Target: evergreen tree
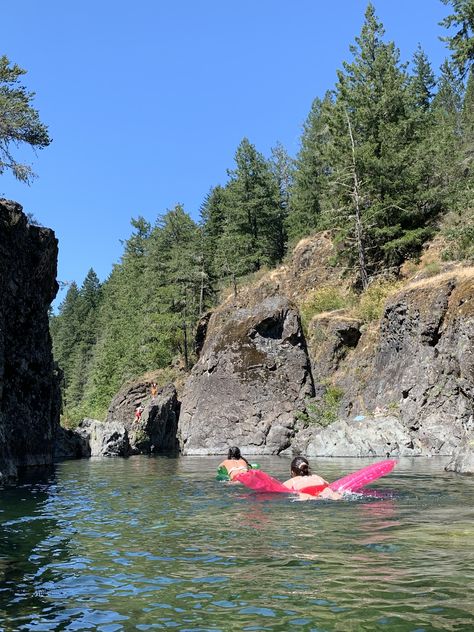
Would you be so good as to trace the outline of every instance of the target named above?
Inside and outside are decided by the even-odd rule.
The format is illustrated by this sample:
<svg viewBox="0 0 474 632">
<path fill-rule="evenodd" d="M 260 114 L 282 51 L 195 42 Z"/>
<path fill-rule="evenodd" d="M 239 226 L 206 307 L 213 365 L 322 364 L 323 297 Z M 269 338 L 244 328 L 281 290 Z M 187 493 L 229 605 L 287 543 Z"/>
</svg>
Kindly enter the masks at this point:
<svg viewBox="0 0 474 632">
<path fill-rule="evenodd" d="M 321 199 L 325 188 L 328 169 L 326 151 L 330 139 L 328 121 L 332 108 L 331 95 L 328 93 L 323 100 L 315 99 L 307 119 L 304 125 L 301 141 L 301 147 L 297 157 L 289 211 L 286 221 L 286 225 L 289 241 L 293 242 L 315 230 L 321 222 Z"/>
<path fill-rule="evenodd" d="M 434 93 L 434 88 L 436 84 L 436 80 L 430 63 L 424 52 L 419 45 L 413 57 L 413 74 L 410 80 L 410 87 L 414 102 L 414 107 L 423 112 L 428 111 L 430 107 Z"/>
<path fill-rule="evenodd" d="M 203 306 L 203 261 L 201 231 L 180 204 L 160 217 L 151 236 L 148 250 L 149 258 L 147 273 L 147 289 L 153 288 L 153 295 L 148 294 L 147 301 L 148 313 L 147 318 L 148 340 L 154 350 L 153 362 L 162 366 L 170 362 L 177 353 L 181 355 L 187 369 L 191 361 L 191 348 L 190 341 L 193 337 L 194 328 Z"/>
<path fill-rule="evenodd" d="M 227 215 L 229 208 L 226 189 L 219 185 L 211 189 L 200 208 L 200 220 L 202 241 L 203 273 L 208 281 L 208 287 L 209 293 L 213 293 L 213 286 L 220 276 L 219 268 L 216 264 L 216 259 L 219 241 L 225 230 Z"/>
<path fill-rule="evenodd" d="M 271 151 L 270 167 L 275 181 L 278 194 L 277 204 L 278 208 L 276 216 L 275 230 L 277 259 L 279 262 L 284 257 L 288 240 L 286 226 L 288 216 L 290 208 L 290 203 L 291 191 L 294 179 L 294 160 L 290 158 L 286 150 L 281 143 L 278 143 Z"/>
<path fill-rule="evenodd" d="M 54 358 L 63 372 L 64 380 L 62 387 L 63 395 L 63 406 L 68 406 L 67 391 L 73 375 L 74 356 L 74 352 L 79 342 L 80 335 L 79 302 L 79 289 L 76 283 L 72 282 L 69 287 L 65 297 L 59 307 L 57 315 L 52 315 L 50 319 L 50 329 L 52 338 Z"/>
<path fill-rule="evenodd" d="M 29 145 L 35 149 L 42 149 L 51 143 L 47 127 L 40 121 L 38 111 L 33 108 L 31 104 L 35 94 L 27 91 L 26 87 L 20 84 L 20 77 L 27 72 L 16 64 L 12 65 L 6 56 L 0 56 L 0 175 L 7 169 L 11 170 L 15 177 L 21 181 L 28 182 L 35 176 L 29 165 L 17 161 L 14 157 L 10 148 L 23 144 Z"/>
<path fill-rule="evenodd" d="M 453 61 L 456 68 L 462 78 L 468 74 L 474 61 L 474 0 L 442 0 L 445 5 L 451 4 L 455 12 L 445 18 L 440 24 L 448 29 L 452 27 L 458 28 L 455 34 L 441 38 L 443 41 L 447 42 L 448 46 L 453 52 Z"/>
<path fill-rule="evenodd" d="M 75 307 L 78 332 L 71 359 L 71 365 L 68 370 L 68 385 L 65 394 L 65 399 L 70 410 L 80 406 L 83 402 L 93 353 L 97 340 L 97 333 L 98 317 L 101 295 L 101 284 L 94 270 L 90 269 L 80 289 Z"/>
<path fill-rule="evenodd" d="M 377 19 L 373 6 L 369 4 L 361 34 L 351 48 L 353 62 L 344 62 L 344 70 L 338 73 L 335 105 L 329 123 L 331 138 L 330 150 L 329 195 L 326 203 L 332 223 L 338 227 L 341 237 L 348 247 L 346 251 L 357 264 L 363 286 L 368 283 L 368 278 L 382 267 L 398 266 L 406 256 L 417 251 L 430 234 L 429 220 L 437 211 L 436 204 L 429 204 L 423 197 L 421 182 L 414 176 L 418 167 L 412 163 L 413 152 L 419 138 L 418 119 L 413 113 L 409 79 L 399 60 L 399 53 L 394 44 L 383 42 L 384 28 Z"/>
<path fill-rule="evenodd" d="M 233 238 L 234 247 L 241 261 L 241 272 L 252 272 L 258 270 L 264 265 L 272 265 L 279 261 L 282 255 L 279 245 L 279 238 L 282 230 L 278 202 L 278 193 L 277 184 L 272 174 L 269 163 L 245 137 L 237 149 L 235 156 L 236 168 L 229 171 L 230 180 L 226 188 L 228 209 L 225 231 L 226 239 L 220 241 L 221 250 L 228 238 Z"/>
<path fill-rule="evenodd" d="M 143 314 L 146 307 L 144 299 L 145 293 L 146 245 L 150 232 L 150 224 L 140 217 L 131 221 L 135 231 L 124 244 L 124 254 L 120 263 L 115 265 L 111 274 L 102 287 L 102 296 L 97 325 L 98 336 L 91 364 L 86 392 L 85 401 L 92 410 L 105 411 L 112 397 L 116 393 L 124 382 L 141 374 L 148 368 L 144 335 Z"/>
</svg>

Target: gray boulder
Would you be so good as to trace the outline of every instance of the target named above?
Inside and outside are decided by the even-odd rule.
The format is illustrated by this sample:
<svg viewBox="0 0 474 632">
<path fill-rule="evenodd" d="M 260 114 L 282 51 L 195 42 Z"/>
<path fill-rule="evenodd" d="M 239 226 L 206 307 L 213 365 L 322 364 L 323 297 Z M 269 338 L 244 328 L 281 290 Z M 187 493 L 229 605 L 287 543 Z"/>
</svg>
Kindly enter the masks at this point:
<svg viewBox="0 0 474 632">
<path fill-rule="evenodd" d="M 293 451 L 310 456 L 339 457 L 373 457 L 416 456 L 422 453 L 421 446 L 416 442 L 397 417 L 366 417 L 361 415 L 352 420 L 339 420 L 324 428 L 307 428 L 299 432 L 292 447 Z"/>
<path fill-rule="evenodd" d="M 130 455 L 131 452 L 127 429 L 121 423 L 117 422 L 104 423 L 93 419 L 84 419 L 75 431 L 82 439 L 86 447 L 86 454 L 83 456 L 109 456 L 107 457 L 118 456 L 125 457 Z"/>
<path fill-rule="evenodd" d="M 294 411 L 304 408 L 306 398 L 313 395 L 314 390 L 306 347 L 297 310 L 285 297 L 276 295 L 245 305 L 229 304 L 213 314 L 208 324 L 206 339 L 199 358 L 184 388 L 178 428 L 178 438 L 182 454 L 223 454 L 231 444 L 239 445 L 245 454 L 277 454 L 289 447 L 295 430 Z"/>
<path fill-rule="evenodd" d="M 451 461 L 446 466 L 444 470 L 464 474 L 474 475 L 474 433 L 471 432 L 465 435 L 460 445 L 453 455 Z"/>
</svg>

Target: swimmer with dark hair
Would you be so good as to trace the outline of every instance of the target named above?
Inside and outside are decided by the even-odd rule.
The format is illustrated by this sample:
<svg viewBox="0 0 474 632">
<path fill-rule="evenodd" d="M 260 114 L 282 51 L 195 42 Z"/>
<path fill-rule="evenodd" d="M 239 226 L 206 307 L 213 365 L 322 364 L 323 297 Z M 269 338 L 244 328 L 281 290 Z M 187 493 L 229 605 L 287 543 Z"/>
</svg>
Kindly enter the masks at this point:
<svg viewBox="0 0 474 632">
<path fill-rule="evenodd" d="M 248 471 L 251 467 L 250 463 L 242 456 L 239 448 L 235 446 L 230 448 L 229 449 L 227 458 L 219 464 L 219 468 L 223 467 L 226 468 L 229 477 L 231 481 L 240 473 Z"/>
<path fill-rule="evenodd" d="M 338 500 L 342 498 L 341 494 L 332 490 L 328 487 L 329 483 L 324 479 L 318 475 L 312 474 L 310 468 L 308 460 L 304 457 L 298 456 L 293 459 L 291 463 L 291 478 L 282 484 L 289 489 L 298 492 L 303 489 L 309 487 L 321 487 L 321 491 L 316 496 L 300 493 L 300 499 L 322 498 L 334 500 Z"/>
</svg>

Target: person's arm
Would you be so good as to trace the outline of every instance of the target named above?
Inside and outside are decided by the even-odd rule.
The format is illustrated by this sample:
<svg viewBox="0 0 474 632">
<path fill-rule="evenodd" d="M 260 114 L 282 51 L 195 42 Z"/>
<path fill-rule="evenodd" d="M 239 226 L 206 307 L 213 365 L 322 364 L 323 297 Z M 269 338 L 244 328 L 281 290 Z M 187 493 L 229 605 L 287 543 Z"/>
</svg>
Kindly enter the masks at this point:
<svg viewBox="0 0 474 632">
<path fill-rule="evenodd" d="M 319 495 L 319 497 L 327 499 L 335 500 L 339 500 L 343 497 L 341 493 L 334 491 L 329 487 L 326 487 Z"/>
</svg>

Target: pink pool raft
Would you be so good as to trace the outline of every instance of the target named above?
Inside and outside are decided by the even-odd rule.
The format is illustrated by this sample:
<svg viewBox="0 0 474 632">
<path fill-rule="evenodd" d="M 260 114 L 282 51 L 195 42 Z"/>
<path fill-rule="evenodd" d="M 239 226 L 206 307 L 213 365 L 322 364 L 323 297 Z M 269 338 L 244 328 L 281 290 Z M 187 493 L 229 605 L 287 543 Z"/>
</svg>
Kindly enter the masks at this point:
<svg viewBox="0 0 474 632">
<path fill-rule="evenodd" d="M 266 493 L 284 493 L 288 494 L 301 493 L 317 496 L 327 487 L 334 491 L 341 492 L 356 492 L 377 479 L 391 472 L 397 463 L 397 460 L 384 460 L 372 464 L 335 481 L 327 485 L 309 486 L 295 492 L 284 486 L 281 482 L 260 470 L 250 470 L 237 475 L 234 480 L 237 480 L 254 491 Z"/>
</svg>

